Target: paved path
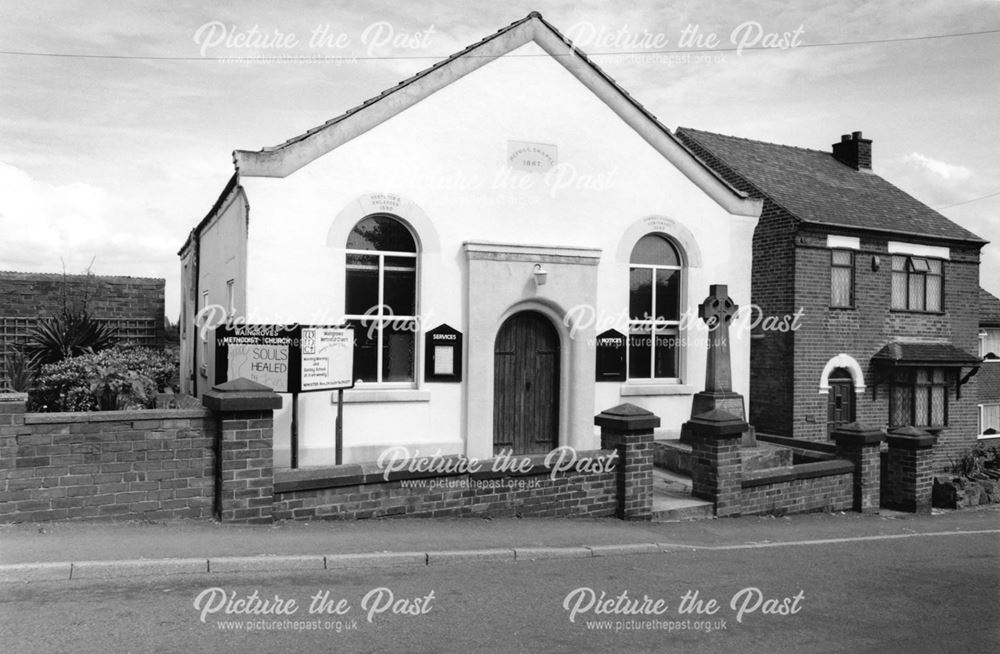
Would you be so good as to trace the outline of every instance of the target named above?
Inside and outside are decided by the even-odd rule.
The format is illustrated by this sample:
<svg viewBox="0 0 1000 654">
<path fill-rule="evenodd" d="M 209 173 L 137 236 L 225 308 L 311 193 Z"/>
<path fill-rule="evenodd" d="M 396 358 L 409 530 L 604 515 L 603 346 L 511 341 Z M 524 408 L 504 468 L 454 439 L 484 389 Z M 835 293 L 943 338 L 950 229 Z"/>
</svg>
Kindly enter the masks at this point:
<svg viewBox="0 0 1000 654">
<path fill-rule="evenodd" d="M 62 580 L 233 571 L 271 571 L 348 567 L 418 565 L 477 560 L 511 560 L 530 558 L 588 557 L 698 549 L 738 549 L 794 546 L 798 543 L 906 539 L 914 534 L 991 533 L 1000 537 L 1000 506 L 970 511 L 944 512 L 922 517 L 897 512 L 865 517 L 852 513 L 802 515 L 783 518 L 758 517 L 659 524 L 622 522 L 617 520 L 471 519 L 436 520 L 406 519 L 347 522 L 282 523 L 272 526 L 239 526 L 200 522 L 134 523 L 54 523 L 0 526 L 0 581 Z"/>
</svg>

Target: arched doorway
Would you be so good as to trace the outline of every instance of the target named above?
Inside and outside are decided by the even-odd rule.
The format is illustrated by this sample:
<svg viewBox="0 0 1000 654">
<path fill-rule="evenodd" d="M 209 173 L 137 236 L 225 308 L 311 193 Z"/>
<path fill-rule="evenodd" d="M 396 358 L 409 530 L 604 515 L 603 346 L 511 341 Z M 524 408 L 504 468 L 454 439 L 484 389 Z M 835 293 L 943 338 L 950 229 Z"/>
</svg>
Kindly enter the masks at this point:
<svg viewBox="0 0 1000 654">
<path fill-rule="evenodd" d="M 496 337 L 494 352 L 494 389 L 493 436 L 494 454 L 507 449 L 516 454 L 546 453 L 557 446 L 559 427 L 559 377 L 560 345 L 559 336 L 550 320 L 541 313 L 534 311 L 523 311 L 513 315 L 503 323 Z"/>
<path fill-rule="evenodd" d="M 828 433 L 838 426 L 855 421 L 855 387 L 853 378 L 850 371 L 845 368 L 836 368 L 830 374 L 828 380 L 830 390 L 828 396 Z"/>
</svg>

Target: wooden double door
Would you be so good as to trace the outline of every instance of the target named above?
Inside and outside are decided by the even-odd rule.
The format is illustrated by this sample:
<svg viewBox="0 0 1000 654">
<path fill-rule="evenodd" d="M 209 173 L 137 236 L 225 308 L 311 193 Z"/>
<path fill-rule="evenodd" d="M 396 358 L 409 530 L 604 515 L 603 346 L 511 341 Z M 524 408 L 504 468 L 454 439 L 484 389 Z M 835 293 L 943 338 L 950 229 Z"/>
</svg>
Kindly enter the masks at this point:
<svg viewBox="0 0 1000 654">
<path fill-rule="evenodd" d="M 503 323 L 496 337 L 494 352 L 494 385 L 493 440 L 495 453 L 506 449 L 518 455 L 525 454 L 546 453 L 557 446 L 559 425 L 560 342 L 558 333 L 550 320 L 538 311 L 523 311 L 512 316 Z"/>
</svg>

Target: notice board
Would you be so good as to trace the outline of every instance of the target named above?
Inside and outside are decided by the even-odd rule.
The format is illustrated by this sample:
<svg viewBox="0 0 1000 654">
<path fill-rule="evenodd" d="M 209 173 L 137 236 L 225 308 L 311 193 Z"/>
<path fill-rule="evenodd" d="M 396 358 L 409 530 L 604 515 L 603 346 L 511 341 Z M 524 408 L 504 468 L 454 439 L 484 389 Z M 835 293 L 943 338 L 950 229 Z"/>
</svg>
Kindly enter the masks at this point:
<svg viewBox="0 0 1000 654">
<path fill-rule="evenodd" d="M 221 326 L 215 330 L 216 363 L 214 384 L 220 383 L 242 377 L 267 386 L 281 393 L 292 393 L 353 388 L 353 328 L 340 326 L 283 325 L 251 324 L 238 326 Z"/>
</svg>

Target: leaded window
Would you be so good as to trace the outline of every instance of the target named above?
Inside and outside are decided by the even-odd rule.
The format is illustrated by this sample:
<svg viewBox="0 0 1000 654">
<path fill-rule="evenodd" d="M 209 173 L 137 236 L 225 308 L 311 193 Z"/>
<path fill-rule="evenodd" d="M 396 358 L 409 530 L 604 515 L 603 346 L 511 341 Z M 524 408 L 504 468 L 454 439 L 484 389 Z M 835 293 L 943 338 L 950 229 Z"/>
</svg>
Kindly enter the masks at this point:
<svg viewBox="0 0 1000 654">
<path fill-rule="evenodd" d="M 942 260 L 911 256 L 892 256 L 892 295 L 891 308 L 897 310 L 939 312 L 943 310 L 944 280 Z"/>
<path fill-rule="evenodd" d="M 854 306 L 854 253 L 849 250 L 832 250 L 831 255 L 831 306 L 841 308 L 849 308 Z"/>
<path fill-rule="evenodd" d="M 890 399 L 890 423 L 892 427 L 912 426 L 923 427 L 930 427 L 946 426 L 948 422 L 948 387 L 946 371 L 942 368 L 903 368 L 896 371 L 893 377 Z"/>
</svg>

